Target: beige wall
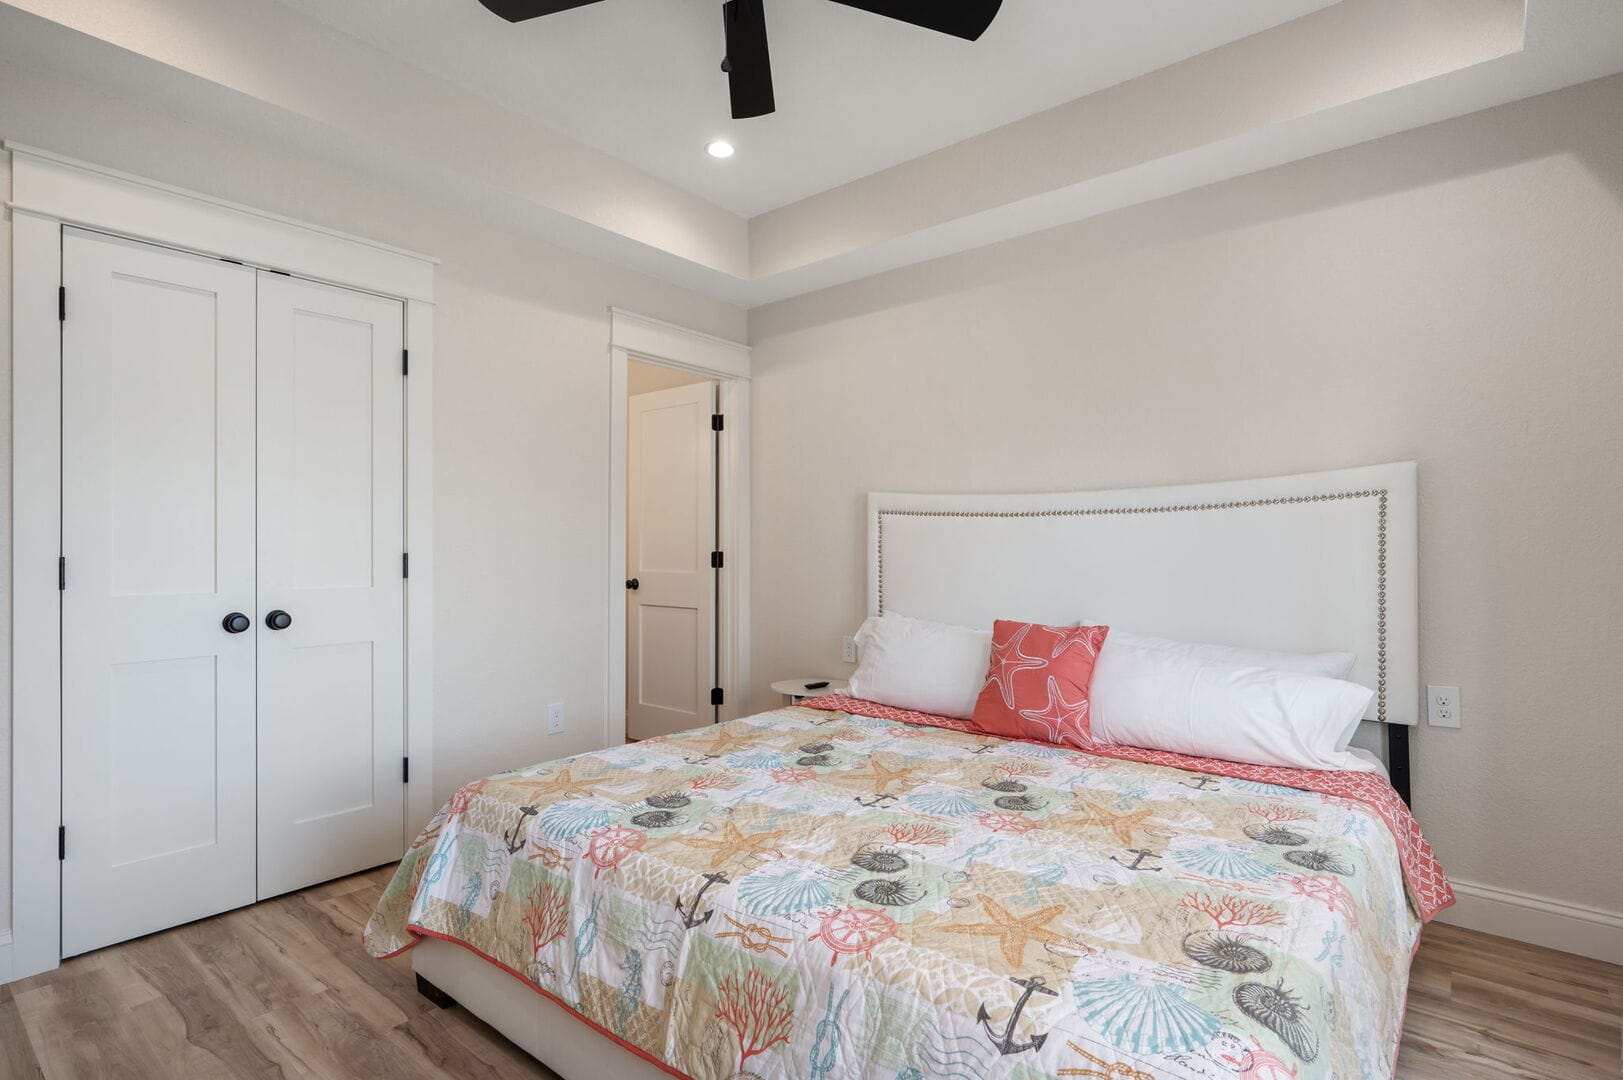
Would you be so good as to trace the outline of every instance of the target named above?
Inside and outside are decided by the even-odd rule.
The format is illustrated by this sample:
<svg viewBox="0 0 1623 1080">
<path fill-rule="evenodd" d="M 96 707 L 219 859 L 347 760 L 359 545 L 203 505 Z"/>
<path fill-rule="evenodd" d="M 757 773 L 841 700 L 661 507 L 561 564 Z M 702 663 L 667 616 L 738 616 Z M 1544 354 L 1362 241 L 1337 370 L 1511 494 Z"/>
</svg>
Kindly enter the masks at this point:
<svg viewBox="0 0 1623 1080">
<path fill-rule="evenodd" d="M 630 360 L 628 364 L 628 397 L 705 381 L 705 376 L 659 365 Z"/>
<path fill-rule="evenodd" d="M 522 240 L 368 184 L 314 161 L 106 99 L 54 78 L 0 63 L 0 135 L 441 257 L 438 279 L 435 435 L 436 609 L 436 802 L 472 777 L 601 746 L 605 737 L 607 625 L 603 588 L 607 567 L 609 417 L 608 307 L 614 304 L 729 338 L 743 337 L 742 311 L 540 243 Z M 9 923 L 9 691 L 0 703 L 0 934 Z M 566 702 L 568 732 L 545 736 L 546 704 Z M 0 328 L 0 387 L 10 393 L 9 317 Z M 0 286 L 7 285 L 10 268 L 10 222 L 0 223 Z M 0 430 L 0 477 L 9 480 L 9 431 Z M 9 163 L 0 155 L 0 192 L 10 197 Z M 9 648 L 0 651 L 0 682 L 9 685 Z M 8 609 L 6 575 L 0 577 L 0 613 Z M 0 402 L 0 425 L 9 425 L 9 402 Z"/>
<path fill-rule="evenodd" d="M 1064 490 L 1239 478 L 1415 458 L 1421 465 L 1422 680 L 1463 686 L 1463 730 L 1418 729 L 1414 738 L 1416 808 L 1447 869 L 1459 878 L 1617 911 L 1623 908 L 1623 855 L 1617 790 L 1623 769 L 1623 80 L 1620 76 L 750 313 L 755 402 L 754 704 L 773 705 L 765 683 L 792 672 L 843 673 L 838 642 L 864 615 L 861 507 L 867 490 L 966 491 Z"/>
</svg>

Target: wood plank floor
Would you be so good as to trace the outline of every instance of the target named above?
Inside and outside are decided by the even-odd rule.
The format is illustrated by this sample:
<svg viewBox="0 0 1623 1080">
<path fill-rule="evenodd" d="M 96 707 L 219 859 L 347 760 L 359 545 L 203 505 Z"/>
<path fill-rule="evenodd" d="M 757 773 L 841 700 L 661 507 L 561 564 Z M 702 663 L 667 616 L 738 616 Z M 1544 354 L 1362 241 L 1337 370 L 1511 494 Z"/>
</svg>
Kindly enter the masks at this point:
<svg viewBox="0 0 1623 1080">
<path fill-rule="evenodd" d="M 1413 966 L 1398 1074 L 1402 1080 L 1505 1080 L 1512 1077 L 1545 1080 L 1582 1080 L 1623 1077 L 1623 967 L 1435 923 L 1426 928 Z"/>
<path fill-rule="evenodd" d="M 412 1080 L 558 1078 L 462 1009 L 439 1010 L 416 992 L 409 954 L 379 962 L 363 952 L 359 934 L 393 868 L 386 867 L 69 960 L 57 970 L 0 988 L 0 1078 L 46 1077 L 52 1080 L 282 1078 Z"/>
<path fill-rule="evenodd" d="M 108 1078 L 283 1078 L 410 1080 L 528 1078 L 557 1079 L 462 1009 L 438 1010 L 416 993 L 408 955 L 380 963 L 364 954 L 359 933 L 392 868 L 383 868 L 68 961 L 59 970 L 0 988 L 0 1078 L 48 1077 L 57 1080 Z M 1402 1080 L 1614 1080 L 1623 1075 L 1623 968 L 1436 924 L 1428 928 L 1414 966 L 1399 1073 Z"/>
</svg>

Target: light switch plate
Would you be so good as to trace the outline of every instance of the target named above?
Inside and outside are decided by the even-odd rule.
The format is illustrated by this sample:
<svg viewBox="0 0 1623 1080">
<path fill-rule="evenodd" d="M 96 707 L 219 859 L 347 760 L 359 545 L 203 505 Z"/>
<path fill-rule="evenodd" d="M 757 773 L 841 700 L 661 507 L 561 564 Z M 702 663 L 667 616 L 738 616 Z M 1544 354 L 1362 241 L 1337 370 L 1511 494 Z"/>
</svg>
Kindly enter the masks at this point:
<svg viewBox="0 0 1623 1080">
<path fill-rule="evenodd" d="M 551 735 L 563 732 L 565 728 L 565 722 L 564 703 L 560 702 L 548 705 L 547 716 L 547 733 Z"/>
<path fill-rule="evenodd" d="M 846 636 L 842 638 L 842 651 L 841 658 L 844 663 L 856 663 L 858 660 L 857 648 L 854 636 Z"/>
<path fill-rule="evenodd" d="M 1457 728 L 1461 727 L 1461 692 L 1459 687 L 1427 685 L 1427 710 L 1428 724 L 1435 727 Z"/>
</svg>

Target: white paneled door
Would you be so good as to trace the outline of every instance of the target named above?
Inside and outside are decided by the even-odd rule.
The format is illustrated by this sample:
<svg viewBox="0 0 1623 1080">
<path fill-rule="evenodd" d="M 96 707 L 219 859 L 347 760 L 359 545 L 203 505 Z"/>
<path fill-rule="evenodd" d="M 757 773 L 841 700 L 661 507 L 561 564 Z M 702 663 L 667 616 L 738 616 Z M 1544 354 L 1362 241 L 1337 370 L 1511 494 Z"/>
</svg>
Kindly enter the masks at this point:
<svg viewBox="0 0 1623 1080">
<path fill-rule="evenodd" d="M 404 797 L 403 309 L 396 301 L 80 230 L 63 229 L 62 484 L 63 956 L 68 956 L 392 860 L 400 855 Z"/>
<path fill-rule="evenodd" d="M 403 809 L 404 684 L 403 313 L 401 302 L 263 272 L 258 282 L 258 536 L 258 745 L 259 749 L 258 894 L 263 899 L 399 857 Z"/>
<path fill-rule="evenodd" d="M 648 738 L 711 723 L 715 715 L 710 696 L 714 678 L 715 614 L 715 572 L 710 560 L 715 544 L 716 439 L 710 423 L 715 409 L 715 385 L 706 382 L 632 396 L 629 400 L 627 498 L 628 552 L 627 735 L 633 739 Z"/>
<path fill-rule="evenodd" d="M 63 325 L 62 816 L 68 848 L 63 867 L 62 947 L 65 957 L 255 900 L 255 274 L 242 267 L 69 229 L 63 233 L 64 283 L 73 308 Z M 223 622 L 234 612 L 250 626 L 233 634 Z"/>
</svg>

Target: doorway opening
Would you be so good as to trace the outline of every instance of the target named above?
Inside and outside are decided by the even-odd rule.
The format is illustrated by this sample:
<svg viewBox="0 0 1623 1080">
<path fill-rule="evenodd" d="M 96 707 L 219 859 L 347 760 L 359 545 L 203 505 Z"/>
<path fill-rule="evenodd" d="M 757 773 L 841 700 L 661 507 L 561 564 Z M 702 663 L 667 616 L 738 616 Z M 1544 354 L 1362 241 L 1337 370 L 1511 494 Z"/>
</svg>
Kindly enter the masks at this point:
<svg viewBox="0 0 1623 1080">
<path fill-rule="evenodd" d="M 627 372 L 626 543 L 626 739 L 636 741 L 717 722 L 719 711 L 720 578 L 725 559 L 719 536 L 721 504 L 717 382 L 701 374 L 630 359 Z"/>
<path fill-rule="evenodd" d="M 610 364 L 610 458 L 607 713 L 605 746 L 732 720 L 745 714 L 749 693 L 749 517 L 750 371 L 748 346 L 618 309 L 611 309 Z"/>
</svg>

